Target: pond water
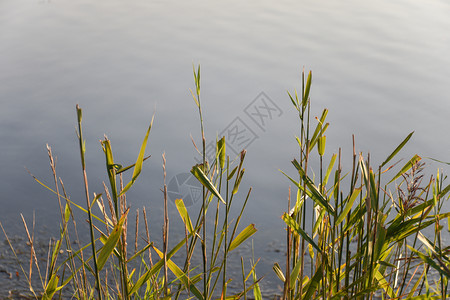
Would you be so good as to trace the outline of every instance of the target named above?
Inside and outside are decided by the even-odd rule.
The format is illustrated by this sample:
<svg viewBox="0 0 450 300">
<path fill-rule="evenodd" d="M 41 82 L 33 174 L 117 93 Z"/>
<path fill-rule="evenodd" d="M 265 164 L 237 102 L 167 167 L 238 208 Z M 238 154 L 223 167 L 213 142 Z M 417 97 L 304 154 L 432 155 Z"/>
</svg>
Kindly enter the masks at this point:
<svg viewBox="0 0 450 300">
<path fill-rule="evenodd" d="M 289 182 L 278 170 L 295 173 L 289 162 L 299 152 L 295 140 L 299 123 L 286 91 L 301 90 L 301 68 L 314 71 L 311 95 L 313 117 L 328 107 L 327 153 L 336 153 L 341 146 L 344 162 L 351 159 L 352 133 L 356 136 L 357 151 L 370 152 L 373 165 L 381 161 L 413 130 L 415 134 L 400 156 L 407 159 L 416 154 L 450 162 L 448 133 L 450 104 L 450 34 L 450 3 L 436 0 L 363 1 L 357 0 L 325 1 L 232 1 L 76 0 L 1 0 L 0 5 L 0 125 L 1 205 L 0 220 L 9 234 L 23 236 L 20 212 L 30 223 L 34 212 L 43 241 L 58 232 L 59 213 L 56 197 L 35 182 L 24 167 L 48 185 L 52 182 L 45 145 L 49 144 L 57 158 L 58 175 L 63 177 L 69 195 L 83 204 L 82 180 L 75 130 L 76 121 L 75 104 L 80 104 L 84 112 L 84 132 L 87 143 L 87 166 L 91 192 L 102 192 L 101 183 L 105 179 L 103 154 L 98 140 L 105 134 L 112 140 L 116 160 L 128 165 L 135 161 L 144 133 L 155 111 L 156 115 L 147 151 L 152 156 L 128 198 L 133 209 L 147 206 L 154 233 L 160 235 L 162 204 L 162 152 L 167 158 L 167 177 L 172 193 L 187 187 L 180 184 L 198 158 L 190 136 L 200 145 L 199 118 L 189 90 L 195 86 L 191 66 L 201 64 L 202 101 L 207 140 L 212 141 L 223 132 L 231 142 L 233 130 L 246 128 L 245 140 L 228 145 L 232 155 L 247 147 L 246 172 L 242 190 L 254 187 L 244 218 L 246 223 L 254 222 L 259 230 L 254 239 L 256 257 L 262 257 L 260 275 L 267 274 L 264 286 L 275 291 L 278 283 L 271 270 L 274 261 L 283 261 L 284 231 L 280 216 L 287 208 Z M 427 160 L 431 172 L 446 165 Z M 171 205 L 171 218 L 177 221 L 177 213 Z"/>
</svg>

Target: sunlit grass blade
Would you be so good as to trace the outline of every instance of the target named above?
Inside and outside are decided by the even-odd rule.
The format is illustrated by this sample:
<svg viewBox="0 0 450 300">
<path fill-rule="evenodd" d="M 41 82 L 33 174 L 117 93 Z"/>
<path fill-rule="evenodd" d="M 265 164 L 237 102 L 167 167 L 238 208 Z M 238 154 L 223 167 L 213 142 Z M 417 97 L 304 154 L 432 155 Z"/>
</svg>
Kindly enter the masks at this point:
<svg viewBox="0 0 450 300">
<path fill-rule="evenodd" d="M 420 256 L 418 257 L 437 271 L 442 275 L 446 277 L 446 278 L 450 278 L 450 270 L 444 265 L 439 264 L 434 261 L 433 259 L 408 245 L 407 245 L 409 249 L 417 255 Z"/>
<path fill-rule="evenodd" d="M 191 169 L 191 173 L 198 179 L 200 183 L 204 186 L 215 196 L 223 203 L 225 204 L 226 203 L 214 185 L 205 174 L 198 165 L 196 165 Z"/>
<path fill-rule="evenodd" d="M 323 273 L 322 266 L 321 264 L 317 269 L 314 275 L 311 279 L 308 284 L 308 288 L 302 299 L 312 299 L 313 297 L 313 295 L 316 291 L 323 277 Z"/>
<path fill-rule="evenodd" d="M 230 252 L 235 249 L 246 240 L 251 236 L 257 231 L 254 224 L 250 224 L 237 235 L 230 244 L 228 250 Z"/>
<path fill-rule="evenodd" d="M 414 133 L 414 131 L 408 135 L 386 159 L 380 166 L 380 168 L 382 168 L 402 149 L 409 140 Z"/>
<path fill-rule="evenodd" d="M 335 214 L 335 209 L 330 205 L 328 201 L 314 184 L 311 179 L 307 176 L 306 175 L 303 169 L 297 161 L 295 158 L 292 162 L 305 182 L 310 192 L 308 196 L 318 204 L 327 210 L 327 212 L 333 215 Z M 297 187 L 302 188 L 300 185 Z"/>
<path fill-rule="evenodd" d="M 281 268 L 278 263 L 275 263 L 272 268 L 279 279 L 283 282 L 285 282 L 286 278 L 285 280 L 285 275 L 284 275 L 282 270 L 281 269 Z"/>
<path fill-rule="evenodd" d="M 302 102 L 302 106 L 305 107 L 306 107 L 309 97 L 310 90 L 311 86 L 312 76 L 312 71 L 309 71 L 307 79 L 307 82 L 304 91 Z"/>
<path fill-rule="evenodd" d="M 110 256 L 117 244 L 119 240 L 123 230 L 123 225 L 127 217 L 129 210 L 127 210 L 121 217 L 114 229 L 109 236 L 106 242 L 102 248 L 98 256 L 98 270 L 102 270 L 106 262 Z"/>
<path fill-rule="evenodd" d="M 286 213 L 284 213 L 282 217 L 283 220 L 292 230 L 300 235 L 309 243 L 320 253 L 322 253 L 322 251 L 320 248 L 314 241 L 301 227 L 293 218 Z"/>
<path fill-rule="evenodd" d="M 291 288 L 295 287 L 295 283 L 298 278 L 300 271 L 301 266 L 302 268 L 302 259 L 299 259 L 296 263 L 294 267 L 291 272 L 290 277 L 290 286 Z"/>
<path fill-rule="evenodd" d="M 126 167 L 125 167 L 120 166 L 119 170 L 118 168 L 116 172 L 117 175 L 126 171 L 132 168 L 137 164 L 135 163 L 130 165 Z M 146 156 L 143 160 L 144 161 L 145 161 L 151 157 L 151 155 Z"/>
<path fill-rule="evenodd" d="M 141 147 L 138 157 L 135 164 L 133 173 L 131 181 L 126 185 L 119 195 L 120 196 L 127 192 L 131 187 L 133 185 L 137 178 L 140 174 L 142 169 L 142 165 L 144 160 L 145 152 L 147 144 L 148 137 L 153 124 L 154 118 L 154 114 L 153 116 L 143 141 Z"/>
<path fill-rule="evenodd" d="M 136 282 L 133 286 L 130 291 L 130 295 L 137 292 L 140 288 L 150 280 L 152 276 L 156 274 L 160 271 L 164 264 L 164 260 L 160 259 L 157 263 L 153 265 L 153 267 L 142 275 Z M 182 240 L 167 254 L 167 259 L 169 259 L 180 249 L 184 246 L 186 242 L 186 238 Z M 187 238 L 191 237 L 191 235 L 190 234 Z"/>
<path fill-rule="evenodd" d="M 217 143 L 217 147 L 218 159 L 221 170 L 222 169 L 224 168 L 226 159 L 226 147 L 225 136 L 223 136 Z"/>
<path fill-rule="evenodd" d="M 401 176 L 403 174 L 409 170 L 415 164 L 421 160 L 421 157 L 416 154 L 410 159 L 398 173 L 390 180 L 388 184 L 391 183 Z"/>
<path fill-rule="evenodd" d="M 51 300 L 56 292 L 58 291 L 58 287 L 59 277 L 56 273 L 53 273 L 45 289 L 44 295 L 43 295 L 42 299 L 45 300 Z"/>
<path fill-rule="evenodd" d="M 175 204 L 182 219 L 188 231 L 188 232 L 192 234 L 194 230 L 193 229 L 192 223 L 186 208 L 182 199 L 176 199 L 175 202 Z"/>
<path fill-rule="evenodd" d="M 345 207 L 342 211 L 338 217 L 336 221 L 336 225 L 338 225 L 342 222 L 349 212 L 353 206 L 354 202 L 359 194 L 361 190 L 361 188 L 355 188 L 353 191 L 351 196 L 347 202 L 346 206 Z"/>
<path fill-rule="evenodd" d="M 172 260 L 168 259 L 167 264 L 169 268 L 178 279 L 181 280 L 188 290 L 192 293 L 198 298 L 196 299 L 204 299 L 203 295 L 201 293 L 194 284 L 190 281 L 188 277 Z M 163 256 L 163 253 L 155 247 L 153 249 L 155 250 L 162 260 Z"/>
</svg>

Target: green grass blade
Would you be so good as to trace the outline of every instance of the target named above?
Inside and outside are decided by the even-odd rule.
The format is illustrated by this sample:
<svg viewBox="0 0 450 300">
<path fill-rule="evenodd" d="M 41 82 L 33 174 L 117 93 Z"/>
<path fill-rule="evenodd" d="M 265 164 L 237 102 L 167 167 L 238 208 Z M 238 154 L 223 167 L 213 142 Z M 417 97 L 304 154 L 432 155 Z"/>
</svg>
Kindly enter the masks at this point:
<svg viewBox="0 0 450 300">
<path fill-rule="evenodd" d="M 55 272 L 51 277 L 45 289 L 44 295 L 43 295 L 42 299 L 45 300 L 51 300 L 56 292 L 59 280 L 59 277 Z"/>
<path fill-rule="evenodd" d="M 130 291 L 130 295 L 137 292 L 143 285 L 149 281 L 151 277 L 160 271 L 164 264 L 164 260 L 160 259 L 153 267 L 142 275 L 136 282 L 133 286 Z M 182 239 L 167 255 L 167 259 L 169 259 L 180 249 L 184 246 L 186 242 L 186 238 Z M 189 238 L 193 235 L 190 234 L 187 238 Z"/>
<path fill-rule="evenodd" d="M 303 97 L 302 105 L 304 109 L 305 108 L 308 101 L 310 90 L 312 78 L 312 73 L 313 72 L 309 71 L 306 85 Z"/>
<path fill-rule="evenodd" d="M 196 165 L 191 169 L 191 173 L 198 179 L 200 183 L 204 186 L 215 196 L 223 203 L 226 204 L 222 197 L 214 185 L 204 173 L 199 166 L 200 165 Z"/>
<path fill-rule="evenodd" d="M 295 158 L 292 162 L 305 182 L 308 188 L 311 193 L 307 195 L 312 199 L 312 200 L 327 210 L 327 212 L 333 215 L 335 214 L 335 209 L 330 205 L 328 201 L 314 184 L 311 179 L 307 176 L 306 175 L 303 169 L 297 161 Z"/>
<path fill-rule="evenodd" d="M 149 126 L 143 141 L 141 147 L 137 160 L 135 164 L 133 173 L 131 181 L 126 185 L 119 195 L 120 196 L 127 192 L 131 187 L 134 183 L 139 175 L 140 175 L 145 154 L 145 151 L 147 144 L 148 137 L 153 124 L 154 119 L 154 115 L 153 114 L 151 122 Z"/>
<path fill-rule="evenodd" d="M 328 182 L 329 177 L 334 166 L 337 156 L 336 154 L 333 154 L 328 167 L 322 184 L 324 185 L 325 187 Z"/>
<path fill-rule="evenodd" d="M 313 299 L 313 296 L 316 291 L 323 276 L 322 267 L 322 265 L 320 265 L 317 269 L 314 275 L 311 279 L 307 290 L 303 298 L 301 299 Z"/>
<path fill-rule="evenodd" d="M 414 133 L 414 131 L 408 135 L 386 159 L 381 165 L 380 168 L 382 168 L 400 151 L 409 140 Z"/>
<path fill-rule="evenodd" d="M 344 219 L 353 206 L 354 202 L 359 194 L 361 190 L 361 188 L 355 188 L 352 193 L 352 194 L 345 207 L 341 213 L 338 217 L 336 221 L 336 226 L 340 224 Z"/>
<path fill-rule="evenodd" d="M 218 159 L 220 166 L 221 169 L 224 169 L 226 158 L 226 149 L 225 136 L 224 136 L 217 142 L 218 154 Z"/>
<path fill-rule="evenodd" d="M 287 214 L 289 213 L 284 213 L 282 217 L 283 221 L 294 231 L 300 235 L 309 243 L 320 253 L 322 253 L 322 251 L 314 241 L 301 227 L 292 217 Z"/>
<path fill-rule="evenodd" d="M 126 167 L 119 166 L 121 167 L 118 170 L 117 168 L 116 174 L 119 174 L 124 172 L 132 168 L 137 164 L 135 163 Z M 146 156 L 143 160 L 144 161 L 145 161 L 151 157 L 151 155 Z"/>
<path fill-rule="evenodd" d="M 148 250 L 148 248 L 152 247 L 153 246 L 153 242 L 152 242 L 150 243 L 149 243 L 143 248 L 137 252 L 130 258 L 127 260 L 127 264 L 128 263 L 132 261 L 137 257 L 141 255 L 143 253 Z"/>
<path fill-rule="evenodd" d="M 186 208 L 182 199 L 176 199 L 175 202 L 176 206 L 181 217 L 189 233 L 193 233 L 193 228 L 191 220 Z"/>
<path fill-rule="evenodd" d="M 416 155 L 413 156 L 405 165 L 397 174 L 394 178 L 392 178 L 388 184 L 391 183 L 398 178 L 407 171 L 415 164 L 421 160 L 421 157 L 416 154 Z"/>
<path fill-rule="evenodd" d="M 186 287 L 191 292 L 198 298 L 196 299 L 204 299 L 203 295 L 201 293 L 188 277 L 173 261 L 168 259 L 167 264 L 169 268 L 173 273 Z M 154 249 L 160 257 L 162 260 L 163 256 L 163 253 L 155 247 L 154 248 Z"/>
<path fill-rule="evenodd" d="M 421 260 L 422 260 L 437 271 L 442 275 L 448 278 L 450 278 L 450 270 L 447 268 L 436 263 L 433 259 L 428 256 L 424 255 L 424 254 L 408 245 L 407 245 L 410 250 L 418 255 Z"/>
<path fill-rule="evenodd" d="M 294 267 L 291 272 L 290 279 L 290 287 L 293 288 L 295 287 L 295 283 L 299 275 L 302 264 L 302 259 L 299 259 L 296 263 Z"/>
<path fill-rule="evenodd" d="M 257 231 L 254 224 L 250 224 L 238 234 L 230 244 L 228 250 L 229 252 L 235 249 L 246 240 L 251 236 Z"/>
<path fill-rule="evenodd" d="M 285 280 L 286 280 L 282 270 L 281 269 L 281 268 L 278 263 L 275 263 L 272 269 L 273 269 L 278 278 L 283 282 L 285 282 Z"/>
<path fill-rule="evenodd" d="M 126 218 L 129 211 L 128 209 L 122 216 L 117 224 L 114 228 L 114 229 L 109 236 L 101 250 L 98 256 L 98 266 L 99 272 L 103 268 L 106 262 L 115 248 L 119 240 L 122 233 L 123 227 L 123 225 L 126 219 Z"/>
</svg>

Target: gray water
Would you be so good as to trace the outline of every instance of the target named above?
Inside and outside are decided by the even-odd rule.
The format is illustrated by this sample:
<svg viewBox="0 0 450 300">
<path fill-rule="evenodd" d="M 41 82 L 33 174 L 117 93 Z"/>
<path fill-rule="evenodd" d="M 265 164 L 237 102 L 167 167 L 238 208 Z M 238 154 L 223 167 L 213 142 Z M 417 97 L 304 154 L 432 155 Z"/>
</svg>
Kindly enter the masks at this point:
<svg viewBox="0 0 450 300">
<path fill-rule="evenodd" d="M 370 151 L 373 164 L 382 161 L 410 131 L 416 132 L 400 156 L 408 160 L 414 153 L 450 162 L 448 133 L 450 104 L 450 34 L 450 5 L 444 1 L 362 1 L 352 0 L 330 1 L 170 1 L 2 0 L 0 4 L 0 125 L 1 205 L 0 220 L 8 232 L 18 236 L 24 236 L 19 213 L 30 223 L 34 212 L 43 241 L 57 234 L 59 215 L 56 197 L 35 182 L 24 167 L 48 185 L 52 182 L 45 146 L 48 142 L 57 158 L 58 175 L 62 177 L 72 198 L 83 204 L 80 165 L 75 132 L 77 102 L 84 110 L 84 132 L 87 143 L 87 166 L 91 192 L 101 192 L 101 181 L 105 180 L 103 155 L 98 141 L 105 133 L 112 141 L 116 160 L 126 165 L 135 161 L 144 133 L 155 111 L 156 115 L 147 152 L 152 155 L 136 185 L 128 197 L 134 210 L 145 205 L 153 222 L 155 234 L 159 234 L 163 199 L 159 190 L 163 183 L 161 154 L 165 152 L 167 160 L 167 181 L 189 171 L 198 156 L 191 142 L 191 136 L 200 145 L 198 113 L 188 89 L 195 87 L 191 67 L 201 63 L 202 101 L 207 140 L 214 141 L 217 135 L 231 129 L 246 128 L 246 143 L 229 145 L 238 153 L 241 145 L 247 147 L 246 170 L 242 191 L 251 186 L 253 190 L 244 222 L 254 222 L 259 230 L 255 238 L 255 257 L 261 257 L 261 275 L 266 274 L 265 287 L 274 290 L 279 283 L 269 269 L 275 261 L 283 262 L 284 229 L 280 216 L 287 208 L 289 182 L 278 169 L 294 174 L 290 161 L 299 152 L 295 140 L 299 120 L 285 91 L 301 90 L 301 68 L 314 71 L 311 95 L 313 116 L 320 115 L 322 108 L 328 108 L 327 153 L 336 153 L 341 146 L 344 159 L 350 161 L 353 133 L 359 151 Z M 263 103 L 271 106 L 272 117 L 252 118 L 252 108 Z M 445 166 L 426 159 L 432 173 Z M 172 220 L 178 218 L 173 205 Z"/>
</svg>

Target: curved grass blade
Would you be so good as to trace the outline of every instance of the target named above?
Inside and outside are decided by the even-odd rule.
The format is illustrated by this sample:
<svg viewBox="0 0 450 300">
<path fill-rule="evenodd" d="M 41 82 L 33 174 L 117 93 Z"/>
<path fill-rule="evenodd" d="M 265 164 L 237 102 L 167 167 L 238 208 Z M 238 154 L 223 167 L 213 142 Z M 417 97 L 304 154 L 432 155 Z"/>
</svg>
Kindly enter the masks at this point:
<svg viewBox="0 0 450 300">
<path fill-rule="evenodd" d="M 169 268 L 174 274 L 186 287 L 191 292 L 198 298 L 196 299 L 204 299 L 203 295 L 201 293 L 194 284 L 190 281 L 188 277 L 172 260 L 168 259 L 167 264 Z M 164 257 L 163 253 L 155 247 L 152 248 L 157 252 L 161 259 Z"/>
<path fill-rule="evenodd" d="M 137 292 L 145 283 L 149 281 L 151 277 L 161 270 L 160 269 L 164 266 L 164 260 L 160 259 L 157 263 L 153 265 L 153 267 L 142 275 L 136 282 L 133 286 L 130 291 L 130 295 Z M 193 234 L 189 234 L 187 238 L 185 238 L 178 243 L 167 255 L 167 259 L 169 259 L 180 249 L 185 245 L 186 241 L 186 239 L 190 238 Z"/>
<path fill-rule="evenodd" d="M 193 233 L 193 228 L 191 220 L 184 203 L 182 199 L 176 199 L 175 202 L 176 206 L 181 217 L 189 233 Z"/>
<path fill-rule="evenodd" d="M 126 218 L 129 211 L 129 209 L 127 209 L 127 211 L 123 214 L 118 223 L 114 228 L 114 229 L 109 236 L 101 250 L 98 256 L 98 267 L 99 271 L 103 268 L 106 262 L 115 248 L 119 240 L 122 233 L 124 223 Z"/>
<path fill-rule="evenodd" d="M 55 293 L 57 292 L 58 288 L 59 277 L 55 272 L 51 277 L 46 287 L 44 294 L 42 298 L 44 300 L 48 300 L 52 299 Z"/>
<path fill-rule="evenodd" d="M 250 224 L 238 234 L 230 244 L 228 250 L 229 252 L 235 249 L 246 240 L 256 232 L 258 230 L 255 228 L 255 224 Z"/>
<path fill-rule="evenodd" d="M 314 275 L 311 279 L 307 290 L 303 298 L 304 299 L 313 299 L 313 295 L 317 289 L 318 286 L 322 278 L 323 274 L 322 269 L 322 265 L 320 265 L 317 269 Z"/>
<path fill-rule="evenodd" d="M 345 207 L 341 213 L 338 217 L 336 221 L 336 226 L 340 224 L 344 219 L 353 206 L 354 202 L 359 194 L 361 190 L 361 188 L 355 188 L 353 191 L 353 192 Z"/>
<path fill-rule="evenodd" d="M 137 160 L 135 164 L 133 173 L 131 181 L 126 185 L 119 195 L 120 196 L 127 192 L 131 187 L 134 183 L 139 175 L 140 175 L 142 168 L 143 161 L 144 159 L 145 151 L 147 144 L 148 137 L 153 124 L 154 119 L 154 115 L 153 114 L 151 122 L 149 126 L 143 141 L 141 147 Z"/>
<path fill-rule="evenodd" d="M 408 135 L 386 159 L 380 166 L 381 169 L 383 167 L 400 151 L 409 140 L 414 133 L 414 131 Z"/>
<path fill-rule="evenodd" d="M 312 181 L 305 173 L 303 169 L 297 161 L 295 158 L 292 162 L 305 182 L 307 186 L 309 191 L 308 196 L 317 203 L 321 206 L 326 209 L 329 214 L 335 215 L 335 210 L 329 203 Z M 303 189 L 302 185 L 297 184 L 299 188 Z"/>
<path fill-rule="evenodd" d="M 203 186 L 204 186 L 215 196 L 223 203 L 226 204 L 222 197 L 213 184 L 200 168 L 199 165 L 196 165 L 192 167 L 191 172 L 199 181 Z"/>
<path fill-rule="evenodd" d="M 289 213 L 284 213 L 282 217 L 283 221 L 292 229 L 300 235 L 309 243 L 322 255 L 322 251 L 314 241 L 301 227 L 292 217 L 287 214 Z"/>
<path fill-rule="evenodd" d="M 392 182 L 398 178 L 407 171 L 415 164 L 421 160 L 421 157 L 416 154 L 416 155 L 413 156 L 397 174 L 398 175 L 394 176 L 388 184 L 392 183 Z"/>
</svg>

